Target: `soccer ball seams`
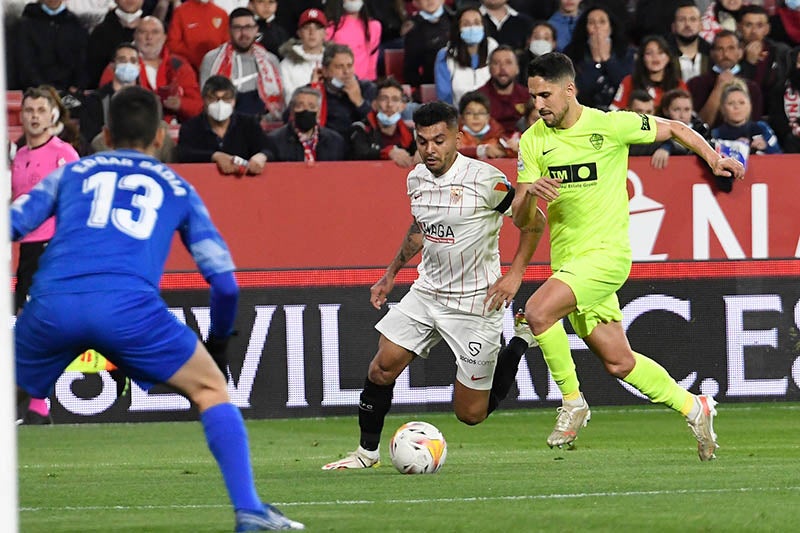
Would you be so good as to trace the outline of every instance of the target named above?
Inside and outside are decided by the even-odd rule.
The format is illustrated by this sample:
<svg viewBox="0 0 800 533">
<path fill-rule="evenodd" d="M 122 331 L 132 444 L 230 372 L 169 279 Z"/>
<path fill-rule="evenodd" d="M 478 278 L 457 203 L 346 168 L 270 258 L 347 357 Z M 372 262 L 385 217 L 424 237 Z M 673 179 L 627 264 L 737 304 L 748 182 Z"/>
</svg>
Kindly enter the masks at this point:
<svg viewBox="0 0 800 533">
<path fill-rule="evenodd" d="M 390 442 L 389 450 L 393 465 L 402 473 L 407 474 L 436 473 L 443 465 L 446 459 L 447 447 L 446 441 L 440 431 L 434 426 L 428 423 L 417 421 L 413 421 L 405 424 L 396 431 Z"/>
</svg>

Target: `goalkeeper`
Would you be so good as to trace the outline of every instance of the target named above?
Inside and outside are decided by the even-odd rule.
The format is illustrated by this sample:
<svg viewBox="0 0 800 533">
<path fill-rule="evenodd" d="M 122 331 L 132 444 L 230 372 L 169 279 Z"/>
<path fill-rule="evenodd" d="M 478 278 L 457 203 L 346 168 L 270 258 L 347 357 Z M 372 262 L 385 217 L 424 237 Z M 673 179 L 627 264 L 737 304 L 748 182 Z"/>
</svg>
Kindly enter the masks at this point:
<svg viewBox="0 0 800 533">
<path fill-rule="evenodd" d="M 119 90 L 110 101 L 106 141 L 117 150 L 96 154 L 58 169 L 11 205 L 12 239 L 19 239 L 53 214 L 57 223 L 54 237 L 44 253 L 24 311 L 17 320 L 15 340 L 17 386 L 35 397 L 44 397 L 76 354 L 91 347 L 99 351 L 146 390 L 156 383 L 166 383 L 185 394 L 198 409 L 208 446 L 217 463 L 235 513 L 236 531 L 303 529 L 303 524 L 290 520 L 271 505 L 262 503 L 255 486 L 246 429 L 240 411 L 230 402 L 225 377 L 194 332 L 171 314 L 159 293 L 158 284 L 176 231 L 210 286 L 210 337 L 225 340 L 232 332 L 239 294 L 230 253 L 195 188 L 152 156 L 162 144 L 165 132 L 159 128 L 160 106 L 154 93 L 134 85 Z M 87 248 L 97 252 L 92 261 L 78 261 Z"/>
</svg>

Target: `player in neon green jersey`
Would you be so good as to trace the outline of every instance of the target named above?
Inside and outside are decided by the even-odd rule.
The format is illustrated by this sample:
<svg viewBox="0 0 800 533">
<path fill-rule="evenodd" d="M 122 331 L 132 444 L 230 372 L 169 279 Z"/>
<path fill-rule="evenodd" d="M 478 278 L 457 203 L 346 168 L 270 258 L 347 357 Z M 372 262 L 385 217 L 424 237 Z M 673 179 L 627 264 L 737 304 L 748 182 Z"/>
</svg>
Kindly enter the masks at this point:
<svg viewBox="0 0 800 533">
<path fill-rule="evenodd" d="M 702 461 L 713 459 L 717 445 L 713 425 L 716 402 L 709 396 L 692 394 L 680 387 L 662 366 L 631 349 L 621 323 L 622 315 L 616 293 L 626 280 L 631 266 L 627 185 L 628 145 L 675 139 L 702 157 L 716 175 L 742 178 L 745 170 L 739 162 L 721 156 L 699 135 L 680 122 L 623 111 L 607 113 L 580 105 L 576 99 L 575 72 L 569 57 L 559 53 L 549 53 L 534 60 L 529 67 L 528 88 L 541 119 L 528 129 L 521 138 L 518 167 L 518 187 L 512 210 L 516 224 L 524 227 L 535 213 L 538 198 L 546 202 L 550 230 L 552 275 L 527 301 L 525 315 L 563 398 L 554 430 L 546 442 L 551 446 L 571 445 L 590 416 L 590 410 L 581 392 L 562 318 L 568 317 L 575 331 L 601 360 L 609 373 L 633 386 L 654 402 L 663 404 L 684 415 L 698 442 L 698 454 Z"/>
</svg>

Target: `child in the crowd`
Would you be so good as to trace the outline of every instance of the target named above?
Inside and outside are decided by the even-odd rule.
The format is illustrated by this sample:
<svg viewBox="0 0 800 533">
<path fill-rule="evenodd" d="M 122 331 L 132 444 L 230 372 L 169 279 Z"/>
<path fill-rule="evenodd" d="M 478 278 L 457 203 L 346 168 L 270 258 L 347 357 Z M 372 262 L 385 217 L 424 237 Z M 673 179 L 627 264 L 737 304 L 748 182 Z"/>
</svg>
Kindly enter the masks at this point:
<svg viewBox="0 0 800 533">
<path fill-rule="evenodd" d="M 637 113 L 644 115 L 655 115 L 655 105 L 653 97 L 645 90 L 638 89 L 630 92 L 628 110 Z M 662 145 L 661 141 L 647 144 L 638 144 L 630 145 L 629 150 L 629 155 L 634 156 L 650 156 Z"/>
<path fill-rule="evenodd" d="M 692 98 L 689 92 L 679 89 L 673 89 L 663 95 L 661 103 L 662 116 L 666 118 L 679 121 L 689 126 L 707 140 L 709 137 L 709 127 L 694 113 Z M 694 154 L 689 149 L 676 141 L 670 139 L 661 145 L 653 154 L 651 164 L 654 168 L 662 169 L 667 167 L 670 155 L 685 155 Z"/>
<path fill-rule="evenodd" d="M 537 121 L 540 117 L 539 113 L 532 98 L 525 104 L 523 115 L 517 123 L 516 128 L 518 132 L 522 133 L 528 129 L 531 125 Z"/>
<path fill-rule="evenodd" d="M 516 157 L 518 149 L 518 135 L 516 141 L 503 138 L 504 131 L 501 125 L 490 116 L 490 104 L 488 98 L 483 94 L 477 91 L 471 91 L 463 95 L 459 103 L 460 123 L 460 129 L 462 133 L 461 147 L 459 151 L 464 155 L 481 159 L 511 157 Z"/>
</svg>

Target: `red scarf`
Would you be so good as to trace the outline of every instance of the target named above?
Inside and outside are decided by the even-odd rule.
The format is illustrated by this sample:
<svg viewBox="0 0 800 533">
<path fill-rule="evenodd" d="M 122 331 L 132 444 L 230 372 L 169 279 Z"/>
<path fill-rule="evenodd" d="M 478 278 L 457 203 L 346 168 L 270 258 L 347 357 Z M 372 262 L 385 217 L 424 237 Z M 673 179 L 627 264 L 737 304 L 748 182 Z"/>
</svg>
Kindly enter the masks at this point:
<svg viewBox="0 0 800 533">
<path fill-rule="evenodd" d="M 285 103 L 284 99 L 280 74 L 269 59 L 269 54 L 264 47 L 256 43 L 251 48 L 251 52 L 256 62 L 258 74 L 257 83 L 259 97 L 264 103 L 268 113 L 274 117 L 280 118 L 283 112 Z M 218 53 L 211 67 L 211 74 L 224 76 L 230 78 L 232 72 L 235 49 L 229 41 L 223 47 L 222 51 Z"/>
<path fill-rule="evenodd" d="M 304 152 L 304 161 L 309 164 L 313 164 L 316 160 L 316 153 L 319 137 L 319 125 L 316 125 L 313 129 L 310 134 L 299 132 L 293 122 L 290 122 L 291 126 L 295 132 L 302 145 Z"/>
</svg>

